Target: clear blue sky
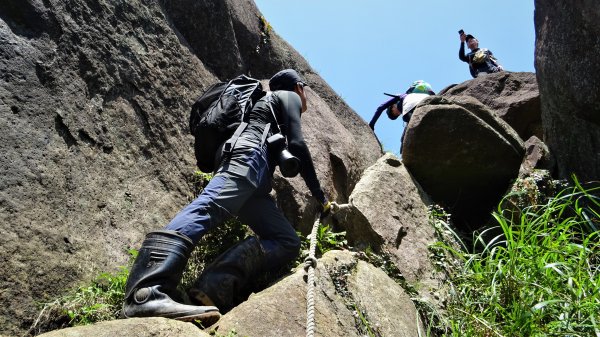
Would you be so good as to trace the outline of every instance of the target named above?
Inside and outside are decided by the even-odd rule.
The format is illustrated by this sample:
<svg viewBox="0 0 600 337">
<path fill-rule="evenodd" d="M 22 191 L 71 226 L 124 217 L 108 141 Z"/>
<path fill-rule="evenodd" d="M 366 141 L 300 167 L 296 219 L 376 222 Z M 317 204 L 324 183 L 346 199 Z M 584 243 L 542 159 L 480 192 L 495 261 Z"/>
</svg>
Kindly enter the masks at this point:
<svg viewBox="0 0 600 337">
<path fill-rule="evenodd" d="M 415 80 L 422 79 L 428 81 L 436 92 L 451 84 L 460 83 L 471 79 L 467 64 L 458 60 L 459 39 L 458 30 L 462 29 L 478 38 L 481 47 L 490 49 L 494 53 L 506 70 L 534 72 L 535 33 L 533 20 L 534 0 L 483 0 L 479 1 L 447 0 L 413 1 L 391 0 L 255 0 L 259 9 L 276 32 L 296 49 L 309 63 L 362 118 L 369 122 L 376 108 L 386 99 L 382 92 L 397 93 L 403 92 Z M 375 131 L 385 150 L 398 154 L 403 123 L 400 119 L 391 122 L 384 113 L 376 124 Z"/>
</svg>

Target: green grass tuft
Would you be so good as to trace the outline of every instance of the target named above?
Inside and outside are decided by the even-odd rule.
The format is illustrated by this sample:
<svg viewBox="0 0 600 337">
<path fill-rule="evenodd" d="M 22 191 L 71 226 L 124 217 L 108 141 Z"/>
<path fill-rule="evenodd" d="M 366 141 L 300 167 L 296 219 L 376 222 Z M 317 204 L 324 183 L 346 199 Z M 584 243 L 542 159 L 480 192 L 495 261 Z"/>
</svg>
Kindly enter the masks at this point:
<svg viewBox="0 0 600 337">
<path fill-rule="evenodd" d="M 575 187 L 563 191 L 543 205 L 526 206 L 518 213 L 520 217 L 508 219 L 500 208 L 494 215 L 497 225 L 476 237 L 475 246 L 484 248 L 476 253 L 437 244 L 445 249 L 449 256 L 460 261 L 449 273 L 453 292 L 448 304 L 446 322 L 447 328 L 443 336 L 600 336 L 600 233 L 597 228 L 600 221 L 598 188 L 585 189 L 575 179 Z M 500 234 L 489 237 L 494 231 Z"/>
</svg>

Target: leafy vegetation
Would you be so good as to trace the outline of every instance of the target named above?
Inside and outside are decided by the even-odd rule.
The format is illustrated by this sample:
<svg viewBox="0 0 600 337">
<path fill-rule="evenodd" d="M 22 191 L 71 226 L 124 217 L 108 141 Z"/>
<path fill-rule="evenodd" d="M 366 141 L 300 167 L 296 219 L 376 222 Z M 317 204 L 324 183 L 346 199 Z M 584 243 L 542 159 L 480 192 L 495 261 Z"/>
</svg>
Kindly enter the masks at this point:
<svg viewBox="0 0 600 337">
<path fill-rule="evenodd" d="M 346 232 L 334 232 L 331 226 L 320 223 L 318 225 L 316 243 L 316 249 L 315 254 L 317 258 L 331 250 L 347 247 Z M 298 231 L 297 234 L 301 240 L 301 250 L 299 255 L 295 261 L 291 265 L 286 267 L 287 270 L 304 263 L 304 261 L 309 254 L 310 244 L 310 237 L 305 237 Z"/>
<path fill-rule="evenodd" d="M 235 329 L 231 329 L 227 334 L 221 334 L 214 330 L 210 331 L 209 335 L 216 337 L 238 337 L 237 331 Z M 244 337 L 246 337 L 245 335 Z"/>
<path fill-rule="evenodd" d="M 191 188 L 193 195 L 189 197 L 190 201 L 191 201 L 197 197 L 207 185 L 210 180 L 212 179 L 213 175 L 212 173 L 206 173 L 199 170 L 195 170 L 192 174 L 190 178 Z"/>
<path fill-rule="evenodd" d="M 375 337 L 381 337 L 383 336 L 378 327 L 372 325 L 367 316 L 366 312 L 360 309 L 360 307 L 356 304 L 354 304 L 353 316 L 355 316 L 355 320 L 359 323 L 357 327 L 362 336 Z"/>
<path fill-rule="evenodd" d="M 79 287 L 74 293 L 63 298 L 63 309 L 67 314 L 70 320 L 70 325 L 85 325 L 100 321 L 116 319 L 120 317 L 120 311 L 124 296 L 125 286 L 129 272 L 129 267 L 120 267 L 119 271 L 113 274 L 109 273 L 102 273 L 96 279 L 92 281 L 91 285 Z M 138 252 L 131 250 L 130 253 L 134 257 Z"/>
<path fill-rule="evenodd" d="M 333 232 L 333 229 L 328 225 L 324 225 L 320 224 L 317 233 L 317 238 L 316 242 L 317 252 L 322 255 L 331 250 L 340 249 L 347 245 L 347 241 L 345 237 L 346 233 L 345 231 L 341 232 Z"/>
<path fill-rule="evenodd" d="M 127 252 L 130 254 L 130 261 L 127 266 L 120 267 L 118 271 L 114 273 L 102 273 L 99 275 L 87 285 L 80 286 L 70 293 L 50 303 L 45 304 L 38 317 L 29 330 L 29 333 L 35 335 L 43 332 L 66 327 L 90 324 L 102 321 L 113 320 L 119 318 L 124 297 L 125 287 L 130 268 L 134 260 L 137 255 L 137 251 L 132 249 Z"/>
<path fill-rule="evenodd" d="M 441 336 L 600 336 L 600 233 L 598 229 L 600 222 L 600 201 L 597 188 L 585 189 L 575 179 L 575 187 L 564 190 L 544 204 L 527 206 L 514 213 L 499 208 L 494 217 L 497 225 L 484 231 L 475 237 L 475 246 L 484 248 L 470 253 L 464 245 L 460 248 L 440 243 L 436 246 L 447 253 L 446 267 L 449 273 L 452 290 L 443 322 L 445 327 Z"/>
<path fill-rule="evenodd" d="M 228 249 L 244 239 L 252 233 L 248 226 L 242 223 L 234 217 L 220 226 L 209 232 L 205 235 L 201 239 L 190 256 L 189 260 L 181 280 L 181 285 L 182 290 L 186 290 L 190 288 L 195 280 L 200 274 L 206 265 L 223 253 Z"/>
<path fill-rule="evenodd" d="M 267 21 L 265 17 L 261 15 L 259 18 L 261 29 L 262 34 L 266 36 L 269 36 L 273 30 L 271 24 Z"/>
</svg>

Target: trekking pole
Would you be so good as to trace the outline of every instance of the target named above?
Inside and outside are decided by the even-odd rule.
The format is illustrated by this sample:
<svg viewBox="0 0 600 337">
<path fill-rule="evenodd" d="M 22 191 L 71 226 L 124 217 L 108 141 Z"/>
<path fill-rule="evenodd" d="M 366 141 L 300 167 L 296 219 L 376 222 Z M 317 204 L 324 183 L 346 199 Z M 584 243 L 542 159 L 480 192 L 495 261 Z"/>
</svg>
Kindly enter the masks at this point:
<svg viewBox="0 0 600 337">
<path fill-rule="evenodd" d="M 310 244 L 308 256 L 304 259 L 304 269 L 307 273 L 307 320 L 306 337 L 314 337 L 316 327 L 314 313 L 314 307 L 315 273 L 315 269 L 317 265 L 317 260 L 315 256 L 316 252 L 317 238 L 317 234 L 321 219 L 319 211 L 316 216 L 310 235 Z M 343 209 L 347 209 L 353 206 L 350 204 L 346 204 L 338 205 L 336 203 L 334 208 L 332 208 L 331 213 L 333 214 Z"/>
</svg>

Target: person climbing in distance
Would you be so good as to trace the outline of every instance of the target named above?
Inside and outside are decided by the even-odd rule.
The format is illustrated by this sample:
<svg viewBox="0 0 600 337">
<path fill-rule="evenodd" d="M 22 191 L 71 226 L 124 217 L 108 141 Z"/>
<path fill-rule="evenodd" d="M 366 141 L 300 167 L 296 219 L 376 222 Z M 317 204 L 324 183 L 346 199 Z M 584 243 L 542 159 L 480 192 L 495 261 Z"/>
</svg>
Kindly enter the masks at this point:
<svg viewBox="0 0 600 337">
<path fill-rule="evenodd" d="M 385 110 L 389 119 L 394 120 L 401 116 L 406 125 L 409 122 L 415 108 L 422 100 L 431 95 L 436 95 L 429 83 L 422 80 L 417 80 L 412 83 L 406 91 L 405 93 L 399 95 L 385 94 L 392 97 L 377 108 L 369 124 L 372 130 L 374 130 L 375 125 L 384 109 Z M 402 144 L 405 131 L 404 131 L 401 137 L 401 141 L 400 154 L 402 151 Z"/>
<path fill-rule="evenodd" d="M 377 108 L 369 124 L 372 130 L 374 130 L 375 125 L 381 114 L 385 109 L 389 119 L 394 120 L 401 116 L 404 122 L 408 123 L 414 109 L 418 103 L 428 96 L 436 94 L 429 83 L 422 80 L 417 80 L 412 83 L 406 91 L 405 93 L 397 95 L 387 94 L 384 94 L 391 97 Z"/>
<path fill-rule="evenodd" d="M 201 319 L 206 326 L 219 319 L 220 312 L 226 312 L 245 299 L 247 288 L 255 278 L 261 274 L 278 270 L 298 256 L 301 242 L 293 227 L 280 210 L 269 193 L 272 188 L 272 179 L 278 154 L 268 146 L 268 139 L 277 131 L 287 138 L 289 152 L 300 160 L 300 173 L 312 194 L 327 213 L 335 203 L 328 201 L 317 177 L 311 155 L 303 137 L 301 126 L 301 114 L 307 110 L 306 93 L 306 83 L 294 69 L 285 69 L 275 74 L 269 81 L 270 93 L 258 100 L 248 115 L 248 126 L 239 134 L 235 144 L 227 156 L 217 155 L 219 164 L 212 179 L 197 198 L 179 212 L 163 230 L 154 231 L 147 234 L 127 280 L 123 310 L 124 317 L 145 317 L 156 316 L 188 321 Z M 221 224 L 234 215 L 251 228 L 256 236 L 249 237 L 228 250 L 207 266 L 188 292 L 190 304 L 182 303 L 177 287 L 191 252 L 205 233 Z"/>
<path fill-rule="evenodd" d="M 498 62 L 490 50 L 483 48 L 479 48 L 479 42 L 472 34 L 465 34 L 463 30 L 459 30 L 461 44 L 459 51 L 459 59 L 464 62 L 468 63 L 471 76 L 475 78 L 482 73 L 493 73 L 503 71 L 504 69 Z M 465 41 L 470 50 L 469 54 L 465 54 Z"/>
</svg>

